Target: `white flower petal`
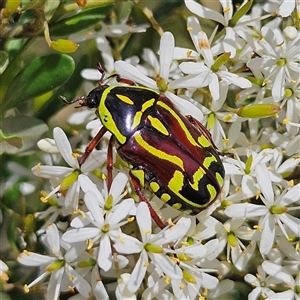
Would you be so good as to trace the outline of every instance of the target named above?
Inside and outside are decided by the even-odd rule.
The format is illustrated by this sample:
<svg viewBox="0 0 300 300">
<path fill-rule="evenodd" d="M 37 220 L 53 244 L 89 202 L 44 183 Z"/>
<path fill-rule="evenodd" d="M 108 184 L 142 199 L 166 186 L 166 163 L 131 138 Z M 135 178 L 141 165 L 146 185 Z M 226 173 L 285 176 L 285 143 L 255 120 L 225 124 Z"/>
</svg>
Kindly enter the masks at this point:
<svg viewBox="0 0 300 300">
<path fill-rule="evenodd" d="M 47 291 L 46 300 L 58 300 L 59 298 L 61 286 L 62 279 L 64 274 L 64 268 L 61 268 L 54 271 L 53 272 L 50 278 L 50 280 L 48 284 Z"/>
<path fill-rule="evenodd" d="M 68 167 L 58 166 L 49 166 L 37 165 L 31 169 L 34 175 L 38 176 L 39 177 L 45 178 L 62 177 L 60 178 L 65 177 L 72 173 L 73 169 Z"/>
<path fill-rule="evenodd" d="M 159 57 L 160 55 L 160 73 L 159 71 L 160 76 L 166 80 L 166 82 L 168 81 L 169 73 L 171 64 L 173 60 L 174 44 L 174 36 L 169 32 L 165 32 L 162 36 L 160 42 Z"/>
<path fill-rule="evenodd" d="M 68 277 L 72 279 L 71 281 L 73 284 L 77 289 L 80 294 L 87 298 L 90 297 L 90 296 L 92 292 L 90 284 L 81 276 L 72 268 L 68 265 L 66 267 L 68 270 L 68 275 L 72 275 Z"/>
<path fill-rule="evenodd" d="M 149 209 L 146 203 L 142 202 L 140 203 L 139 204 L 137 210 L 136 218 L 139 228 L 141 232 L 143 242 L 148 241 L 150 233 L 151 233 L 152 229 L 152 224 Z M 146 235 L 145 233 L 146 231 Z"/>
<path fill-rule="evenodd" d="M 119 172 L 113 181 L 110 189 L 110 193 L 113 197 L 114 203 L 115 205 L 115 199 L 118 199 L 119 197 L 123 192 L 128 181 L 128 177 L 125 173 Z"/>
<path fill-rule="evenodd" d="M 224 25 L 225 25 L 225 20 L 223 16 L 219 13 L 215 11 L 205 7 L 199 4 L 194 1 L 190 0 L 185 0 L 185 4 L 188 9 L 192 12 L 205 19 L 211 19 Z"/>
<path fill-rule="evenodd" d="M 262 193 L 263 194 L 266 201 L 271 205 L 274 203 L 274 194 L 271 181 L 270 179 L 269 172 L 265 164 L 258 164 L 255 169 L 256 173 L 257 181 Z"/>
<path fill-rule="evenodd" d="M 102 210 L 99 206 L 98 204 L 98 200 L 96 194 L 92 191 L 88 191 L 85 195 L 84 200 L 86 205 L 93 217 L 93 218 L 97 223 L 102 224 L 104 223 L 104 219 L 102 214 Z"/>
<path fill-rule="evenodd" d="M 151 79 L 142 73 L 135 67 L 123 61 L 119 61 L 115 62 L 115 69 L 118 74 L 122 77 L 127 78 L 131 80 L 142 85 L 153 89 L 157 89 L 157 87 L 155 81 Z"/>
<path fill-rule="evenodd" d="M 46 230 L 46 236 L 48 244 L 53 254 L 58 255 L 56 254 L 60 253 L 60 238 L 58 230 L 55 224 L 52 224 L 48 226 Z"/>
<path fill-rule="evenodd" d="M 35 253 L 33 252 L 24 252 L 18 255 L 18 261 L 22 264 L 29 266 L 37 266 L 41 267 L 43 265 L 47 265 L 56 261 L 57 259 L 56 257 L 52 257 Z"/>
<path fill-rule="evenodd" d="M 97 260 L 99 267 L 103 269 L 104 271 L 108 271 L 112 266 L 112 258 L 111 245 L 110 241 L 109 236 L 105 234 L 101 238 L 99 247 L 99 251 Z"/>
<path fill-rule="evenodd" d="M 71 243 L 83 241 L 87 241 L 86 240 L 95 238 L 100 232 L 99 228 L 93 228 L 87 227 L 85 228 L 71 229 L 63 234 L 62 239 L 67 242 Z"/>
<path fill-rule="evenodd" d="M 144 246 L 139 240 L 134 237 L 121 233 L 119 233 L 119 235 L 114 244 L 114 247 L 118 253 L 119 253 L 127 254 L 138 253 L 142 251 Z"/>
<path fill-rule="evenodd" d="M 129 215 L 129 213 L 134 205 L 134 201 L 131 197 L 130 199 L 126 199 L 124 200 L 120 203 L 112 214 L 110 214 L 108 220 L 111 225 L 116 225 L 127 216 Z"/>
<path fill-rule="evenodd" d="M 231 205 L 225 209 L 225 214 L 230 217 L 239 218 L 251 218 L 260 216 L 264 216 L 268 211 L 268 210 L 265 206 L 252 204 L 250 203 L 242 203 L 240 204 L 235 204 Z"/>
<path fill-rule="evenodd" d="M 182 279 L 182 271 L 177 264 L 173 261 L 167 256 L 163 254 L 158 254 L 149 252 L 148 254 L 156 266 L 157 267 L 168 276 L 172 279 Z"/>
<path fill-rule="evenodd" d="M 136 264 L 135 265 L 134 269 L 131 274 L 128 284 L 127 288 L 129 292 L 134 293 L 137 291 L 140 286 L 142 281 L 143 281 L 147 268 L 148 258 L 147 254 L 145 250 L 143 250 Z"/>
<path fill-rule="evenodd" d="M 287 206 L 293 203 L 299 203 L 300 199 L 300 183 L 298 183 L 298 184 L 290 189 L 287 193 L 282 196 L 280 203 L 280 205 L 285 206 Z"/>
<path fill-rule="evenodd" d="M 72 155 L 73 152 L 70 144 L 68 139 L 66 135 L 62 129 L 58 127 L 55 127 L 53 130 L 53 134 L 56 145 L 65 161 L 69 164 L 68 165 L 75 169 L 79 169 L 79 164 L 77 160 L 77 158 Z"/>
<path fill-rule="evenodd" d="M 300 222 L 299 217 L 295 217 L 286 213 L 279 215 L 280 220 L 288 227 L 289 227 L 291 231 L 292 231 L 298 236 L 300 236 Z"/>
<path fill-rule="evenodd" d="M 260 246 L 259 248 L 261 253 L 266 254 L 268 254 L 273 246 L 275 239 L 275 221 L 274 217 L 269 214 L 271 213 L 268 213 L 264 218 L 261 224 L 260 224 L 262 227 L 262 231 L 261 235 Z"/>
</svg>

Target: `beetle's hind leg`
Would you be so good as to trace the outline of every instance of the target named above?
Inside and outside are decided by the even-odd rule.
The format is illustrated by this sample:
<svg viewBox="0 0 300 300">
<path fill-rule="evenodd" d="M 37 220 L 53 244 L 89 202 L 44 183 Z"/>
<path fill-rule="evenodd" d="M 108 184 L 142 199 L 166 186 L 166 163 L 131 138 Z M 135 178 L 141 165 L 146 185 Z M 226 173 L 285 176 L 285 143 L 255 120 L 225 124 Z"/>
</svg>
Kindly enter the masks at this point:
<svg viewBox="0 0 300 300">
<path fill-rule="evenodd" d="M 150 213 L 150 214 L 152 218 L 160 228 L 161 229 L 165 228 L 166 224 L 164 224 L 160 217 L 158 215 L 152 207 L 148 200 L 147 199 L 143 194 L 141 189 L 141 185 L 140 184 L 134 175 L 130 172 L 131 181 L 134 189 L 141 201 L 145 202 L 148 206 Z"/>
</svg>

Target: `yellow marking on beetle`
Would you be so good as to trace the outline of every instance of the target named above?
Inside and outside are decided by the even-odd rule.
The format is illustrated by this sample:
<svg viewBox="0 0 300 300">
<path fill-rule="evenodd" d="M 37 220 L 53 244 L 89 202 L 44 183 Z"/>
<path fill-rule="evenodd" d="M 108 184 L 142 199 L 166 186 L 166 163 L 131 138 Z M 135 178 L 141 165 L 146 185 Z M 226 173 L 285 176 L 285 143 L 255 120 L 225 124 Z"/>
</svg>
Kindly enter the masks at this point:
<svg viewBox="0 0 300 300">
<path fill-rule="evenodd" d="M 100 100 L 100 104 L 98 108 L 98 112 L 102 123 L 116 138 L 120 144 L 124 144 L 126 141 L 126 137 L 123 135 L 121 133 L 116 125 L 110 112 L 107 108 L 105 104 L 105 100 L 107 99 L 107 96 L 113 88 L 116 88 L 113 86 L 109 87 L 107 87 L 103 92 L 102 96 Z"/>
<path fill-rule="evenodd" d="M 193 189 L 197 191 L 199 188 L 199 182 L 203 177 L 206 173 L 206 171 L 201 167 L 199 167 L 197 171 L 193 174 L 193 184 L 190 184 Z"/>
<path fill-rule="evenodd" d="M 180 195 L 179 191 L 180 192 L 184 184 L 184 177 L 183 173 L 177 170 L 176 169 L 172 177 L 168 184 L 168 187 L 178 195 Z"/>
<path fill-rule="evenodd" d="M 150 188 L 151 188 L 153 192 L 157 192 L 160 188 L 159 184 L 156 182 L 151 182 L 150 184 Z"/>
<path fill-rule="evenodd" d="M 176 114 L 174 110 L 173 110 L 166 104 L 164 102 L 158 101 L 157 104 L 158 105 L 162 107 L 168 111 L 178 122 L 185 133 L 187 138 L 192 145 L 195 146 L 200 147 L 200 146 L 195 140 L 180 117 Z"/>
<path fill-rule="evenodd" d="M 217 158 L 216 160 L 215 156 L 211 155 L 213 156 L 209 156 L 205 158 L 203 162 L 203 166 L 207 168 L 208 169 L 212 162 L 217 162 Z"/>
<path fill-rule="evenodd" d="M 141 186 L 144 187 L 144 179 L 145 179 L 144 175 L 145 175 L 143 170 L 131 170 L 131 172 L 139 181 Z"/>
<path fill-rule="evenodd" d="M 157 118 L 150 116 L 148 116 L 148 119 L 153 127 L 163 134 L 167 136 L 169 135 L 169 132 L 168 131 L 162 122 Z"/>
<path fill-rule="evenodd" d="M 179 157 L 172 155 L 170 155 L 152 146 L 146 142 L 140 134 L 135 134 L 134 137 L 137 143 L 141 146 L 147 151 L 154 156 L 160 158 L 158 159 L 166 160 L 176 165 L 181 169 L 184 170 L 183 162 Z"/>
<path fill-rule="evenodd" d="M 223 178 L 220 174 L 216 172 L 215 175 L 216 178 L 218 183 L 220 186 L 221 187 L 222 187 L 224 183 L 224 179 Z"/>
<path fill-rule="evenodd" d="M 128 97 L 124 95 L 118 94 L 115 95 L 123 102 L 130 105 L 134 105 L 134 102 Z"/>
<path fill-rule="evenodd" d="M 173 208 L 179 210 L 182 206 L 182 204 L 180 203 L 176 203 L 172 205 Z"/>
<path fill-rule="evenodd" d="M 154 98 L 153 98 L 149 100 L 144 103 L 143 102 L 142 109 L 135 114 L 132 126 L 130 127 L 133 129 L 138 125 L 140 124 L 143 113 L 150 107 L 154 104 L 155 100 Z"/>
<path fill-rule="evenodd" d="M 210 196 L 211 196 L 211 200 L 215 199 L 216 195 L 217 197 L 217 192 L 215 188 L 215 187 L 210 184 L 209 183 L 206 187 L 209 192 Z"/>
<path fill-rule="evenodd" d="M 199 144 L 203 147 L 209 147 L 211 146 L 211 142 L 203 135 L 201 135 L 198 139 Z"/>
<path fill-rule="evenodd" d="M 171 196 L 169 194 L 165 193 L 163 193 L 160 198 L 163 202 L 166 202 L 170 200 L 171 198 Z"/>
</svg>

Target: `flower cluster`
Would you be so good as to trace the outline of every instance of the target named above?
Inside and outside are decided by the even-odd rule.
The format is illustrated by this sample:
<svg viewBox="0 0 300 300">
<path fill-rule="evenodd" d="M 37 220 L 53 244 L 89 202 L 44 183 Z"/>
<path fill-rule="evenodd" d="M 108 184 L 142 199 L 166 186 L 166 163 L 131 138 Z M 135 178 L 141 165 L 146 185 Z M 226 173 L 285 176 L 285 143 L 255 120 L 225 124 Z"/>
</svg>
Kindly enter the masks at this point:
<svg viewBox="0 0 300 300">
<path fill-rule="evenodd" d="M 50 154 L 57 165 L 62 156 L 65 162 L 58 166 L 37 164 L 32 170 L 36 176 L 47 179 L 46 187 L 50 193 L 43 192 L 42 200 L 49 204 L 49 208 L 39 213 L 37 218 L 46 220 L 38 233 L 47 251 L 44 255 L 25 250 L 19 257 L 19 262 L 28 266 L 40 266 L 41 274 L 26 287 L 27 291 L 38 282 L 48 283 L 39 287 L 47 289 L 46 299 L 55 300 L 63 292 L 75 293 L 71 299 L 165 299 L 221 299 L 223 295 L 233 291 L 235 278 L 249 284 L 248 299 L 300 299 L 300 254 L 299 250 L 300 222 L 299 218 L 300 184 L 295 171 L 300 161 L 299 121 L 300 117 L 300 34 L 293 22 L 293 16 L 299 13 L 300 8 L 296 1 L 271 1 L 251 7 L 253 1 L 245 2 L 235 12 L 231 1 L 220 1 L 222 14 L 191 0 L 185 0 L 186 7 L 193 16 L 187 17 L 187 30 L 195 48 L 176 47 L 176 36 L 166 31 L 161 37 L 158 56 L 150 49 L 144 49 L 140 60 L 136 57 L 115 61 L 107 37 L 127 33 L 125 24 L 119 24 L 119 34 L 114 26 L 104 26 L 96 40 L 108 75 L 117 74 L 142 86 L 155 90 L 169 98 L 183 114 L 192 116 L 207 127 L 217 148 L 224 153 L 221 157 L 226 172 L 224 185 L 218 201 L 196 216 L 183 215 L 147 192 L 153 209 L 167 225 L 162 230 L 152 220 L 148 204 L 139 200 L 130 182 L 129 167 L 119 157 L 116 150 L 113 154 L 113 182 L 106 176 L 107 144 L 105 138 L 100 150 L 93 150 L 82 165 L 78 159 L 87 145 L 88 135 L 101 127 L 99 119 L 87 123 L 87 131 L 72 146 L 63 130 L 57 127 L 53 130 L 53 139 L 40 140 L 39 147 Z M 69 120 L 70 124 L 86 124 L 92 116 L 89 110 L 75 113 Z M 223 26 L 219 31 L 218 24 L 209 37 L 203 29 L 198 17 L 211 20 Z M 96 70 L 87 69 L 82 72 L 83 78 L 100 80 Z M 135 32 L 146 30 L 144 25 Z"/>
</svg>

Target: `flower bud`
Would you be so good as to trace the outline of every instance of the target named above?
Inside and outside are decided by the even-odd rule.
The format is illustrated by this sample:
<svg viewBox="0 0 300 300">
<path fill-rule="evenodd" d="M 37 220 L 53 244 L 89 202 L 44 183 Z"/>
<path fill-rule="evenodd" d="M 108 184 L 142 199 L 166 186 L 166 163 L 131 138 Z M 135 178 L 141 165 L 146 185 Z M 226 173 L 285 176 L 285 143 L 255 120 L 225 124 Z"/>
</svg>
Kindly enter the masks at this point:
<svg viewBox="0 0 300 300">
<path fill-rule="evenodd" d="M 61 53 L 72 53 L 76 51 L 79 46 L 79 45 L 74 42 L 70 40 L 63 39 L 59 39 L 55 41 L 52 41 L 50 44 L 50 48 Z"/>
<path fill-rule="evenodd" d="M 74 171 L 62 180 L 60 187 L 60 192 L 66 191 L 77 179 L 80 174 L 80 171 L 74 170 L 76 171 Z"/>
<path fill-rule="evenodd" d="M 239 108 L 237 111 L 237 115 L 241 117 L 250 118 L 264 118 L 274 116 L 279 112 L 281 108 L 277 105 L 269 103 L 270 104 L 255 104 Z"/>
</svg>

